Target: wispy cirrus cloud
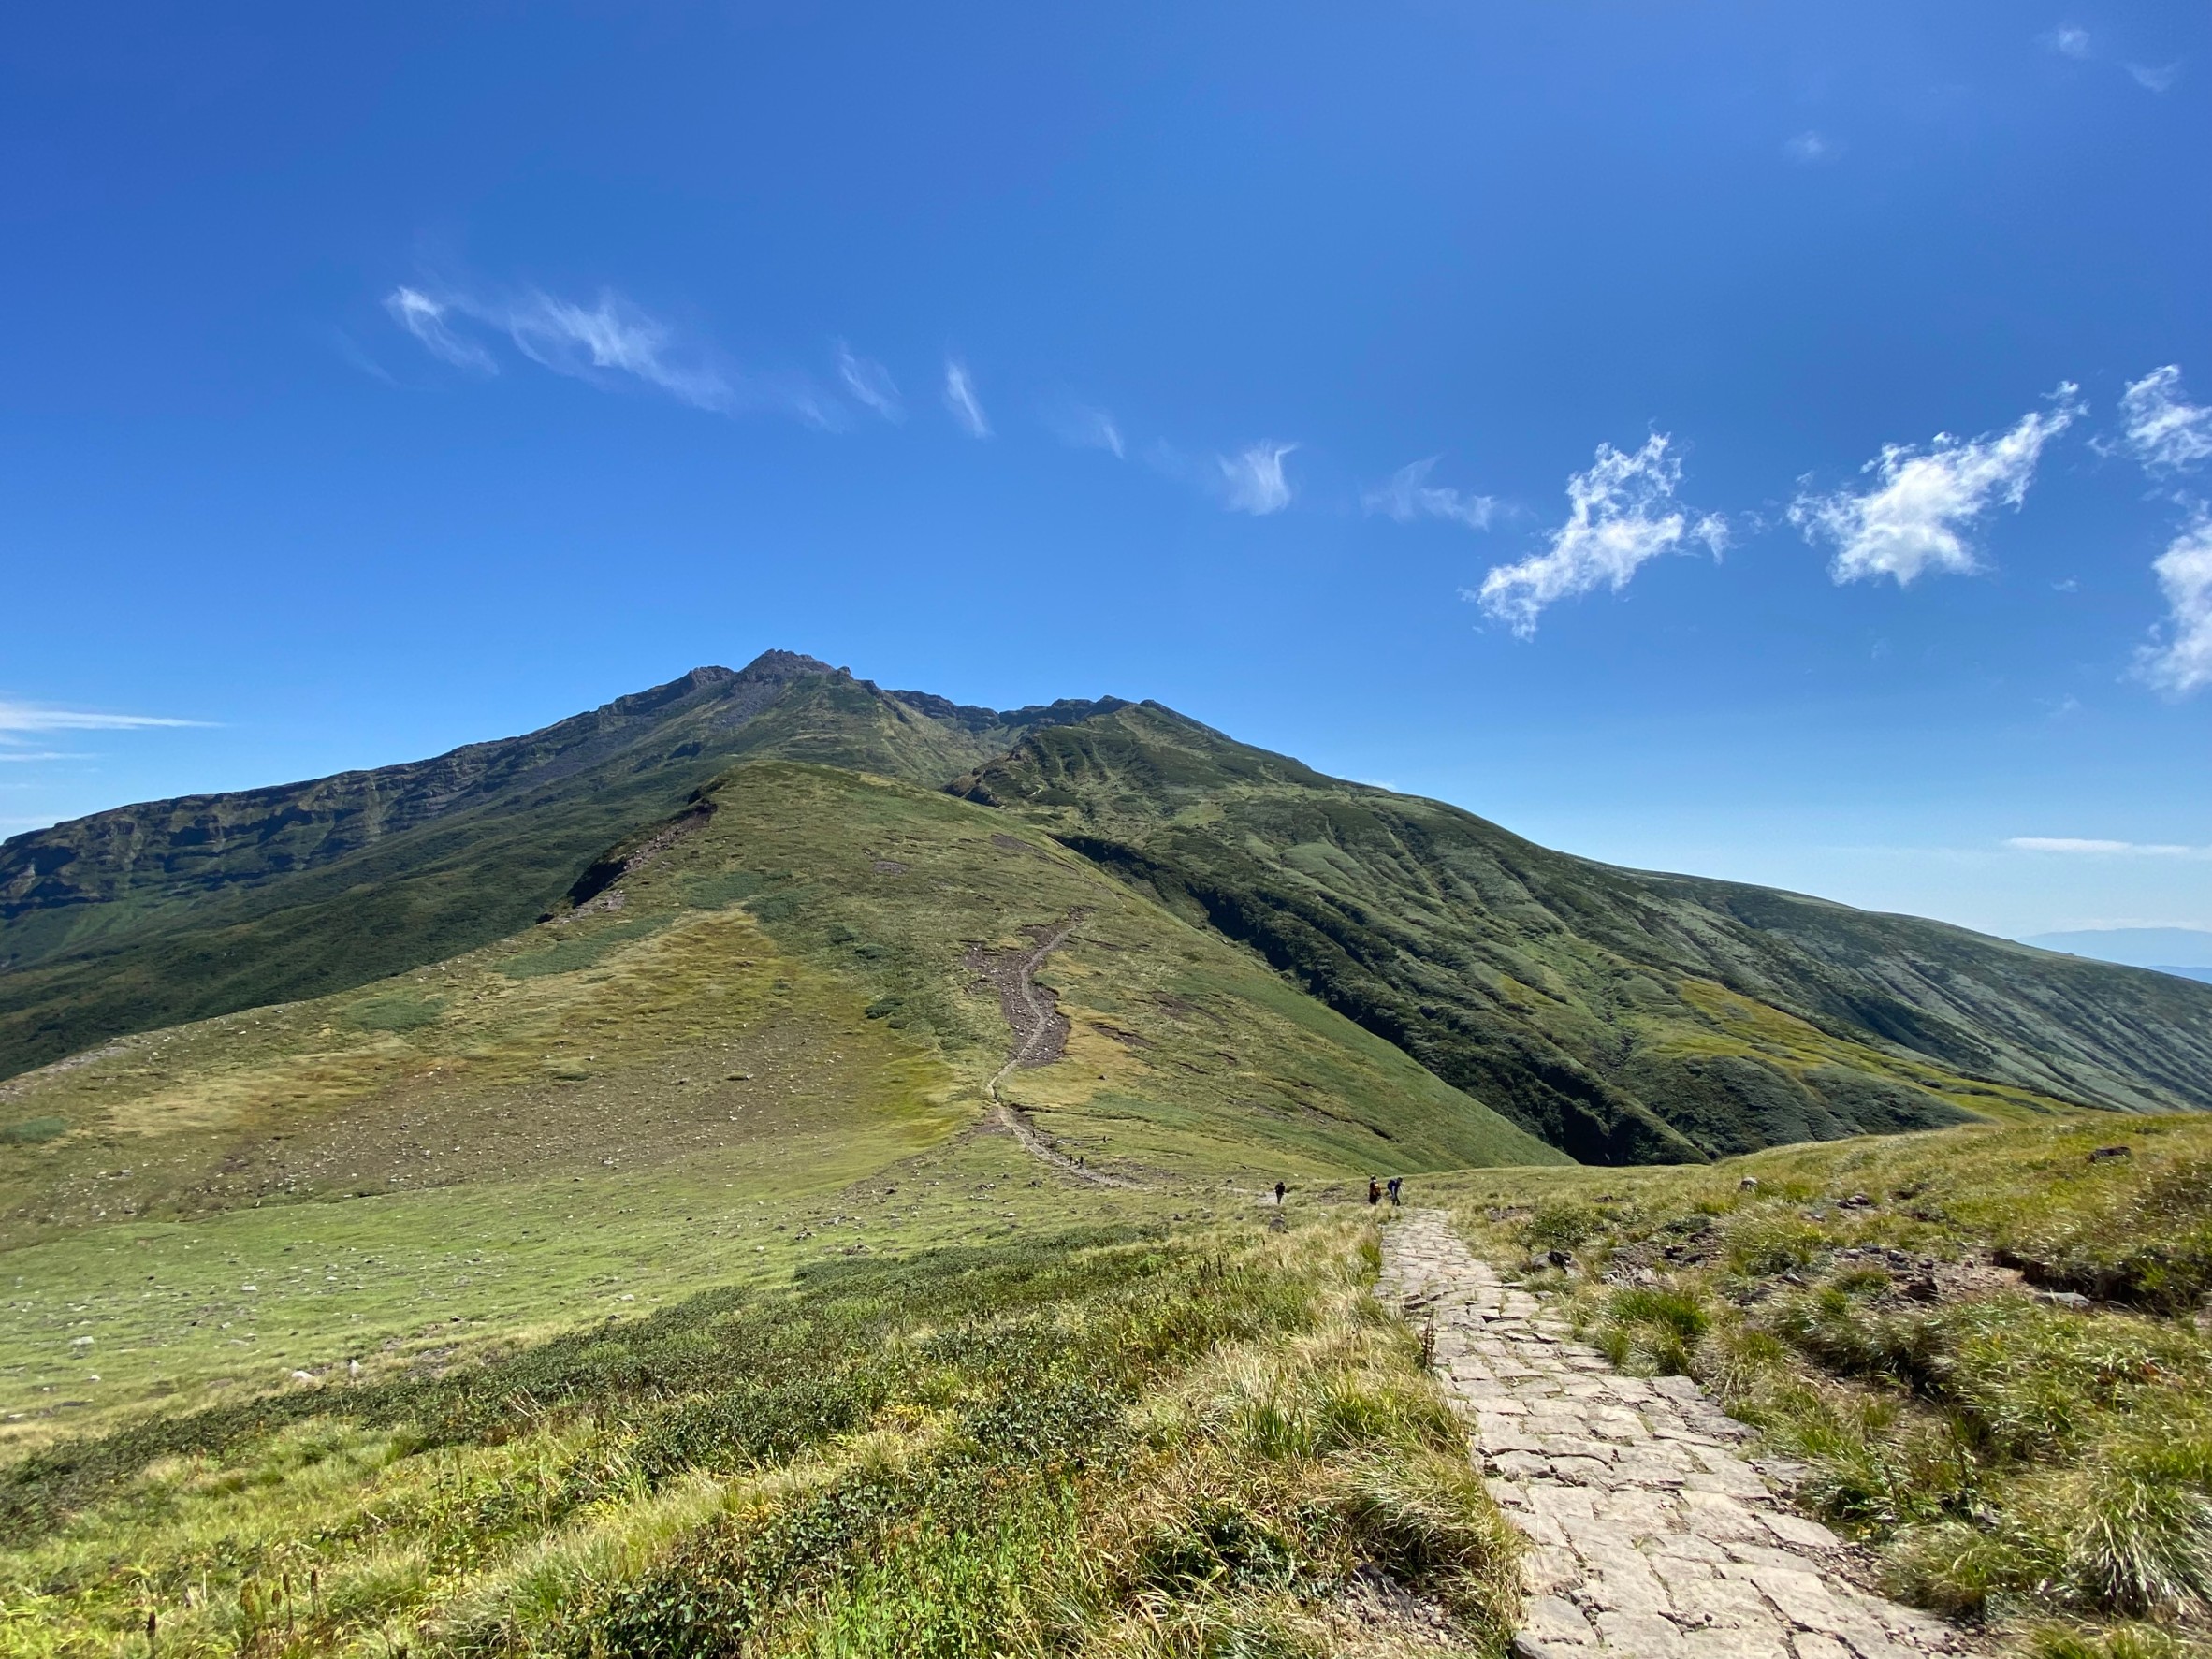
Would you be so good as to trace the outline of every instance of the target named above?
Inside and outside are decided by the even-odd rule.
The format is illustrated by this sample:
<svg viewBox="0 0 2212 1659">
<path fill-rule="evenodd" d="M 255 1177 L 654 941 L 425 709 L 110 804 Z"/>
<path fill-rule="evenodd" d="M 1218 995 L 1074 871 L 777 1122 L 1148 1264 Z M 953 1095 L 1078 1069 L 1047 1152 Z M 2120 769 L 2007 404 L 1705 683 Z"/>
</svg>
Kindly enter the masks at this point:
<svg viewBox="0 0 2212 1659">
<path fill-rule="evenodd" d="M 1043 415 L 1047 424 L 1061 442 L 1072 447 L 1105 451 L 1118 459 L 1126 458 L 1127 449 L 1124 434 L 1114 417 L 1108 411 L 1082 403 L 1070 401 L 1050 405 Z"/>
<path fill-rule="evenodd" d="M 2124 441 L 2129 452 L 2152 472 L 2171 473 L 2188 470 L 2212 457 L 2212 407 L 2193 405 L 2183 395 L 2179 365 L 2170 364 L 2157 369 L 2124 388 L 2120 405 L 2125 423 Z"/>
<path fill-rule="evenodd" d="M 2088 61 L 2092 57 L 2091 39 L 2087 30 L 2074 25 L 2060 25 L 2037 37 L 2046 49 L 2077 61 Z"/>
<path fill-rule="evenodd" d="M 1479 589 L 1461 593 L 1523 639 L 1533 636 L 1540 613 L 1550 604 L 1605 587 L 1620 592 L 1645 562 L 1694 540 L 1704 544 L 1717 556 L 1729 541 L 1725 521 L 1713 514 L 1695 518 L 1675 500 L 1682 467 L 1667 435 L 1653 433 L 1637 452 L 1599 444 L 1591 469 L 1571 475 L 1566 487 L 1571 511 L 1542 552 L 1489 571 Z"/>
<path fill-rule="evenodd" d="M 494 318 L 526 357 L 556 372 L 590 383 L 603 383 L 606 374 L 626 375 L 700 409 L 728 414 L 740 405 L 733 385 L 697 352 L 679 347 L 672 328 L 609 289 L 589 306 L 535 291 L 498 309 Z"/>
<path fill-rule="evenodd" d="M 2164 636 L 2143 649 L 2137 662 L 2138 672 L 2152 685 L 2180 696 L 2212 685 L 2212 519 L 2201 507 L 2192 522 L 2177 534 L 2152 566 L 2170 612 Z"/>
<path fill-rule="evenodd" d="M 1294 444 L 1265 441 L 1248 446 L 1233 456 L 1215 457 L 1226 504 L 1232 510 L 1266 517 L 1285 509 L 1295 494 L 1284 469 L 1284 459 L 1299 446 Z"/>
<path fill-rule="evenodd" d="M 882 418 L 895 424 L 903 421 L 905 413 L 896 386 L 888 370 L 880 362 L 855 355 L 844 341 L 836 342 L 837 364 L 840 380 L 855 400 Z"/>
<path fill-rule="evenodd" d="M 2062 383 L 2051 396 L 2051 409 L 2029 414 L 2007 431 L 1965 442 L 1939 432 L 1927 449 L 1889 444 L 1861 470 L 1876 478 L 1873 488 L 1798 495 L 1788 509 L 1789 519 L 1815 545 L 1826 542 L 1836 549 L 1830 571 L 1837 583 L 1890 576 L 1905 587 L 1927 572 L 1971 575 L 1982 568 L 1967 534 L 1973 524 L 1998 504 L 2021 505 L 2045 446 L 2076 420 L 2083 408 L 2074 383 Z"/>
<path fill-rule="evenodd" d="M 211 722 L 178 718 L 126 715 L 55 707 L 46 705 L 0 700 L 0 735 L 65 731 L 122 730 L 207 727 Z M 77 757 L 48 756 L 39 758 L 73 758 Z"/>
<path fill-rule="evenodd" d="M 993 436 L 993 429 L 981 404 L 971 373 L 964 362 L 955 357 L 946 360 L 942 394 L 943 405 L 954 420 L 971 438 L 985 439 Z"/>
<path fill-rule="evenodd" d="M 2016 837 L 2007 838 L 2002 845 L 2012 850 L 2030 852 L 2084 856 L 2137 856 L 2198 858 L 2212 857 L 2212 848 L 2173 844 L 2141 843 L 2111 839 L 2055 837 Z"/>
<path fill-rule="evenodd" d="M 1476 531 L 1488 530 L 1499 507 L 1496 498 L 1426 482 L 1441 457 L 1429 457 L 1398 469 L 1386 482 L 1361 494 L 1362 506 L 1368 514 L 1381 514 L 1397 522 L 1409 523 L 1424 518 L 1439 518 L 1457 522 Z"/>
<path fill-rule="evenodd" d="M 448 319 L 455 313 L 455 307 L 418 289 L 402 284 L 386 297 L 384 304 L 396 322 L 435 357 L 454 366 L 487 374 L 499 372 L 497 361 L 482 344 L 458 333 Z"/>
<path fill-rule="evenodd" d="M 1806 166 L 1832 161 L 1841 153 L 1841 146 L 1833 139 L 1817 131 L 1808 129 L 1786 139 L 1783 147 L 1784 154 L 1791 160 Z"/>
<path fill-rule="evenodd" d="M 2137 84 L 2153 93 L 2162 94 L 2170 90 L 2180 79 L 2182 65 L 2177 61 L 2164 65 L 2150 65 L 2129 62 L 2124 65 L 2126 71 Z"/>
<path fill-rule="evenodd" d="M 842 426 L 847 413 L 803 374 L 760 374 L 729 368 L 706 344 L 685 338 L 671 325 L 609 288 L 588 304 L 537 289 L 490 297 L 465 289 L 400 285 L 384 302 L 395 321 L 437 358 L 458 368 L 490 376 L 501 371 L 500 360 L 474 330 L 501 335 L 524 357 L 556 373 L 605 389 L 632 384 L 656 390 L 693 408 L 726 415 L 764 411 L 783 413 L 821 428 Z"/>
</svg>

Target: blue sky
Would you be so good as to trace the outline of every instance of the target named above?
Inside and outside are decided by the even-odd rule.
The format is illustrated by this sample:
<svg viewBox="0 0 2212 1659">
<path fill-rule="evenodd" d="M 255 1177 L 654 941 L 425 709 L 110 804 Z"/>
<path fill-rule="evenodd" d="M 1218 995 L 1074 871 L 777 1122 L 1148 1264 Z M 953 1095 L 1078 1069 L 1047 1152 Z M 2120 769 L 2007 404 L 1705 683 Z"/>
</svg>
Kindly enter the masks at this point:
<svg viewBox="0 0 2212 1659">
<path fill-rule="evenodd" d="M 1003 706 L 1076 694 L 1147 696 L 1333 771 L 1453 800 L 1551 844 L 1617 861 L 1762 880 L 2012 934 L 2125 924 L 2212 927 L 2212 14 L 2200 7 L 1482 5 L 874 7 L 746 5 L 45 8 L 0 38 L 0 295 L 14 324 L 0 342 L 0 832 L 146 797 L 313 776 L 529 728 L 703 663 L 789 646 L 894 685 Z"/>
</svg>

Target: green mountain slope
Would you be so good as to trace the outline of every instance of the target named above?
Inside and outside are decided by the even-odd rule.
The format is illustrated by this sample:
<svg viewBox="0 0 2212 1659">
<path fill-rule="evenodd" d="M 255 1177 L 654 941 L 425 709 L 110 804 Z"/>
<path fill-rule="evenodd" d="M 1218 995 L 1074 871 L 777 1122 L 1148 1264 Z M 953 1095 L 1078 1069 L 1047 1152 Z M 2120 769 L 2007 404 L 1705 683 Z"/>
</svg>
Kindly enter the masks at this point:
<svg viewBox="0 0 2212 1659">
<path fill-rule="evenodd" d="M 429 761 L 273 788 L 125 807 L 0 843 L 0 1078 L 125 1033 L 364 982 L 500 939 L 548 910 L 598 853 L 636 827 L 672 813 L 698 786 L 748 754 L 778 754 L 935 784 L 1004 749 L 1034 725 L 1089 714 L 1107 705 L 1070 703 L 1001 714 L 919 693 L 888 693 L 808 657 L 771 651 L 740 672 L 710 667 L 521 737 L 471 746 Z"/>
<path fill-rule="evenodd" d="M 1306 997 L 1415 1063 L 1455 1101 L 1479 1100 L 1543 1142 L 1588 1162 L 1690 1161 L 1774 1144 L 2090 1106 L 2152 1112 L 2212 1105 L 2212 991 L 2176 979 L 2046 953 L 1932 924 L 1722 882 L 1619 869 L 1544 850 L 1459 809 L 1324 777 L 1294 761 L 1241 745 L 1156 705 L 1073 701 L 1004 713 L 880 688 L 809 658 L 771 652 L 739 673 L 711 668 L 525 737 L 471 747 L 429 762 L 275 789 L 126 808 L 0 844 L 0 1078 L 139 1031 L 341 991 L 484 948 L 605 888 L 684 812 L 709 819 L 729 768 L 770 760 L 813 769 L 776 775 L 803 793 L 819 770 L 959 794 L 1011 833 L 1030 825 L 1177 918 L 1258 954 L 1278 1007 L 1306 1018 Z M 803 813 L 818 857 L 852 846 L 853 824 Z"/>
<path fill-rule="evenodd" d="M 2212 995 L 2176 980 L 2053 955 L 1911 918 L 1877 916 L 1765 890 L 1618 869 L 1543 850 L 1462 810 L 1329 778 L 1146 704 L 1030 735 L 953 788 L 1034 823 L 1180 912 L 1251 946 L 1315 996 L 1583 1161 L 1674 1161 L 1802 1141 L 2053 1109 L 2065 1102 L 2143 1111 L 2212 1105 Z"/>
<path fill-rule="evenodd" d="M 885 1175 L 898 1162 L 982 1137 L 1008 1142 L 1009 1188 L 1061 1185 L 1086 1194 L 1239 1188 L 1564 1157 L 1207 930 L 1191 926 L 1040 833 L 937 790 L 824 766 L 760 759 L 733 767 L 677 822 L 643 837 L 589 899 L 488 946 L 365 986 L 130 1037 L 0 1085 L 0 1245 L 20 1283 L 66 1287 L 102 1317 L 50 1342 L 54 1303 L 16 1300 L 0 1312 L 0 1414 L 36 1408 L 68 1339 L 88 1334 L 103 1357 L 94 1400 L 134 1401 L 159 1379 L 281 1376 L 330 1346 L 405 1339 L 431 1306 L 495 1332 L 593 1316 L 646 1273 L 657 1296 L 750 1269 L 757 1247 L 781 1248 L 782 1206 Z M 1009 1019 L 979 956 L 1067 931 L 1036 974 L 1066 1024 L 1061 1044 L 1005 1077 Z M 309 1240 L 347 1276 L 295 1275 L 270 1239 Z M 451 1239 L 497 1235 L 498 1273 L 451 1258 Z M 966 1219 L 997 1223 L 1011 1201 L 988 1196 Z"/>
</svg>

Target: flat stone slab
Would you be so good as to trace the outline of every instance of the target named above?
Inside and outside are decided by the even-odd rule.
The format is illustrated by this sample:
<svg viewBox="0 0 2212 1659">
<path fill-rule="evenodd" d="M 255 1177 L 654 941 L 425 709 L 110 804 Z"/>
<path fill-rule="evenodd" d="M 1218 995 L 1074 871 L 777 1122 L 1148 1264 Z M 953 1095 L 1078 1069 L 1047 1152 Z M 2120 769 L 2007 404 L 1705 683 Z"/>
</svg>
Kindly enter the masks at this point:
<svg viewBox="0 0 2212 1659">
<path fill-rule="evenodd" d="M 1522 1568 L 1529 1598 L 1513 1652 L 1524 1659 L 1591 1659 L 1600 1653 L 1663 1659 L 1899 1659 L 1965 1651 L 1943 1622 L 1856 1589 L 1834 1569 L 1841 1542 L 1827 1528 L 1785 1507 L 1759 1472 L 1730 1448 L 1752 1432 L 1719 1410 L 1692 1378 L 1621 1376 L 1526 1292 L 1506 1287 L 1492 1268 L 1470 1254 L 1440 1210 L 1410 1210 L 1386 1227 L 1378 1298 L 1436 1326 L 1437 1378 L 1469 1429 L 1470 1452 L 1505 1513 L 1532 1541 Z"/>
</svg>

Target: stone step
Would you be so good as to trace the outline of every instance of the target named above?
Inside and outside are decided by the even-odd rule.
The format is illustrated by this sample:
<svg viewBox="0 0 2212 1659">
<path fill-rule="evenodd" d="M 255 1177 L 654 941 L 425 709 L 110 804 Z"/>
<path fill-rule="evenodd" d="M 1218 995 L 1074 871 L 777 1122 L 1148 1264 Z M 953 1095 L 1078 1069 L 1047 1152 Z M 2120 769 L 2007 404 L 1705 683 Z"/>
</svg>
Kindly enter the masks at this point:
<svg viewBox="0 0 2212 1659">
<path fill-rule="evenodd" d="M 1957 1632 L 1942 1621 L 1859 1590 L 1835 1569 L 1841 1541 L 1821 1523 L 1793 1512 L 1734 1448 L 1753 1432 L 1720 1410 L 1690 1377 L 1635 1378 L 1619 1374 L 1536 1298 L 1506 1284 L 1466 1248 L 1441 1210 L 1410 1210 L 1386 1226 L 1377 1297 L 1436 1327 L 1435 1375 L 1469 1430 L 1470 1448 L 1495 1499 L 1531 1541 L 1523 1570 L 1529 1597 L 1513 1652 L 1522 1659 L 1589 1659 L 1607 1652 L 1644 1659 L 1897 1659 L 1962 1652 Z"/>
</svg>

